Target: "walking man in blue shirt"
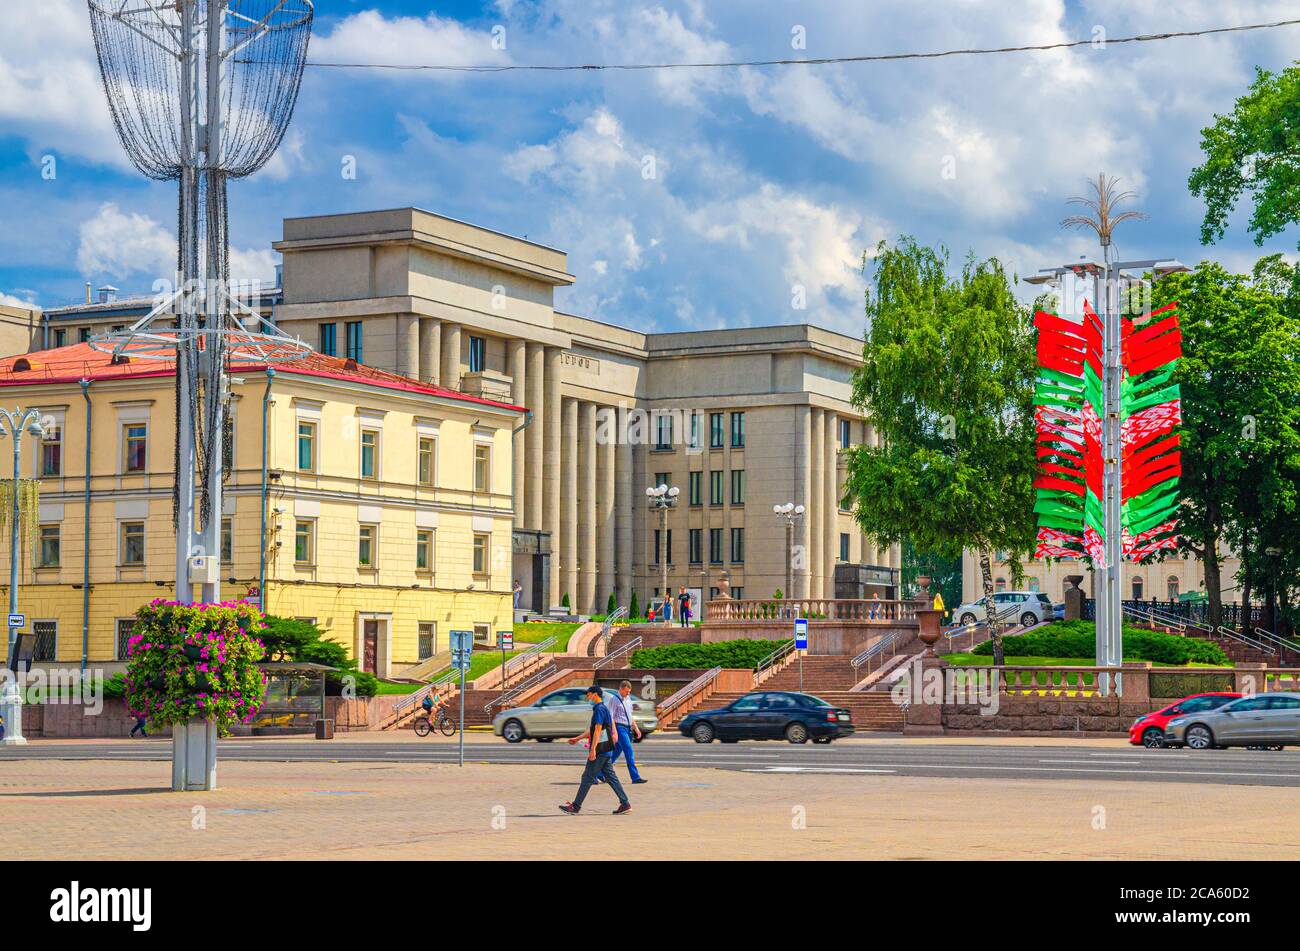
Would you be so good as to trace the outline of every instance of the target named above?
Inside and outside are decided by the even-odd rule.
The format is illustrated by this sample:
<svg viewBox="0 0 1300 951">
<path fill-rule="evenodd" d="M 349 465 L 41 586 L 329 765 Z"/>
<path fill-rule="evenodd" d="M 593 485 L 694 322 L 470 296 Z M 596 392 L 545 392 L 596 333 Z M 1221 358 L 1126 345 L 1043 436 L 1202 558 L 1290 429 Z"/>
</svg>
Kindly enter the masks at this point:
<svg viewBox="0 0 1300 951">
<path fill-rule="evenodd" d="M 641 732 L 633 717 L 630 697 L 631 682 L 623 680 L 617 693 L 611 698 L 610 705 L 618 739 L 617 745 L 612 753 L 610 761 L 612 766 L 621 754 L 625 756 L 632 784 L 643 784 L 647 782 L 640 774 L 636 764 L 633 743 L 633 734 L 640 740 Z"/>
<path fill-rule="evenodd" d="M 630 812 L 631 805 L 612 767 L 611 756 L 617 742 L 615 730 L 609 707 L 603 702 L 603 689 L 595 684 L 587 689 L 586 699 L 593 707 L 589 729 L 582 735 L 568 740 L 571 746 L 584 738 L 589 740 L 588 754 L 578 793 L 572 802 L 563 804 L 559 807 L 561 811 L 571 815 L 578 815 L 590 788 L 598 776 L 614 791 L 621 804 L 612 813 L 616 815 Z"/>
</svg>

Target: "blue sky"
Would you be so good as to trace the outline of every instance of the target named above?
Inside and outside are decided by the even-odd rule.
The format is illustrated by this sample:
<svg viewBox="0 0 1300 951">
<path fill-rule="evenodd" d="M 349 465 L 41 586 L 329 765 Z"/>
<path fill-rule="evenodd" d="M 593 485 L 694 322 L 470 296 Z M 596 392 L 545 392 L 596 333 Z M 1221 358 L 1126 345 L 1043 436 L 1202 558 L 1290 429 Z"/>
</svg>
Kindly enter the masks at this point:
<svg viewBox="0 0 1300 951">
<path fill-rule="evenodd" d="M 271 277 L 276 259 L 269 247 L 286 216 L 414 205 L 565 249 L 577 283 L 557 298 L 562 309 L 651 331 L 804 321 L 860 333 L 863 289 L 862 252 L 903 232 L 963 254 L 996 255 L 1023 276 L 1093 251 L 1086 237 L 1059 229 L 1065 201 L 1101 170 L 1124 178 L 1152 219 L 1125 227 L 1117 240 L 1123 257 L 1217 258 L 1243 271 L 1263 252 L 1296 250 L 1297 234 L 1287 233 L 1257 250 L 1237 218 L 1227 239 L 1208 250 L 1199 245 L 1200 204 L 1185 189 L 1202 128 L 1248 86 L 1256 66 L 1281 70 L 1300 52 L 1300 27 L 1265 33 L 934 62 L 678 72 L 446 74 L 308 70 L 292 130 L 270 167 L 231 188 L 233 263 L 243 277 Z M 412 0 L 318 0 L 312 60 L 456 64 L 679 61 L 840 55 L 1043 42 L 1266 21 L 1295 15 L 1291 0 L 946 0 L 747 0 L 507 0 L 429 4 Z M 144 181 L 127 163 L 113 132 L 99 84 L 83 0 L 6 0 L 8 33 L 0 36 L 0 298 L 51 306 L 80 299 L 84 281 L 143 291 L 171 267 L 175 217 L 175 186 Z M 46 155 L 58 162 L 52 181 L 40 174 Z M 356 159 L 355 180 L 341 174 L 347 157 Z M 496 27 L 504 30 L 505 50 L 492 48 Z M 801 27 L 806 49 L 791 48 Z"/>
</svg>

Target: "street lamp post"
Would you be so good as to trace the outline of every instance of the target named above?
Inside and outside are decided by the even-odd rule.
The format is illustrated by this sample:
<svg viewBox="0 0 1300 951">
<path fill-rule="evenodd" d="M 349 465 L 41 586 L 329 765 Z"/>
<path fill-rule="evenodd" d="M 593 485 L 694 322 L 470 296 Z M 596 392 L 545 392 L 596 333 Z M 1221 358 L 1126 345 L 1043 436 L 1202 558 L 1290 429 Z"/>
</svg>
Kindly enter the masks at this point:
<svg viewBox="0 0 1300 951">
<path fill-rule="evenodd" d="M 21 439 L 24 429 L 33 436 L 39 438 L 45 434 L 39 420 L 41 411 L 34 409 L 16 409 L 12 411 L 0 408 L 0 438 L 13 437 L 13 478 L 11 492 L 11 533 L 9 599 L 9 615 L 18 613 L 18 583 L 20 552 L 20 515 L 19 482 L 21 467 Z M 0 708 L 6 724 L 6 733 L 2 745 L 24 745 L 26 741 L 22 734 L 22 692 L 16 676 L 5 680 L 0 692 Z M 11 666 L 14 662 L 17 639 L 17 628 L 11 625 L 8 629 L 8 656 Z"/>
<path fill-rule="evenodd" d="M 672 599 L 668 586 L 668 560 L 667 553 L 668 511 L 675 506 L 680 491 L 678 486 L 661 485 L 646 488 L 645 493 L 651 510 L 657 510 L 660 514 L 661 527 L 660 544 L 657 554 L 660 560 L 662 577 L 662 589 L 666 605 Z"/>
<path fill-rule="evenodd" d="M 795 524 L 803 515 L 806 508 L 802 505 L 789 502 L 782 504 L 774 504 L 773 509 L 774 514 L 786 520 L 786 587 L 784 593 L 786 598 L 794 597 L 793 589 L 794 583 L 793 560 Z"/>
</svg>

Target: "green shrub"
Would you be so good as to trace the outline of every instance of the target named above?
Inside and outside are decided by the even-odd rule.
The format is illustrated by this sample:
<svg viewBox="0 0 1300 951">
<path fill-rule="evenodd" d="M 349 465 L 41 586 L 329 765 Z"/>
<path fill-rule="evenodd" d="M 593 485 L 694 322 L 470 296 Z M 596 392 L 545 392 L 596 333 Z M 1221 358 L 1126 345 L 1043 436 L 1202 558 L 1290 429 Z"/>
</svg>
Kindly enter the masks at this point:
<svg viewBox="0 0 1300 951">
<path fill-rule="evenodd" d="M 1172 635 L 1123 624 L 1124 658 L 1131 661 L 1151 661 L 1174 665 L 1201 664 L 1220 665 L 1228 663 L 1228 657 L 1217 644 L 1200 638 Z M 1003 638 L 1004 653 L 1008 655 L 1060 658 L 1095 657 L 1095 625 L 1092 621 L 1076 620 L 1055 622 L 1023 635 L 1011 635 Z M 993 648 L 991 639 L 975 647 L 973 653 L 983 656 L 992 656 Z"/>
<path fill-rule="evenodd" d="M 643 619 L 640 605 L 637 593 L 634 589 L 631 595 L 629 609 L 629 618 L 638 619 Z"/>
<path fill-rule="evenodd" d="M 379 681 L 373 674 L 360 670 L 357 661 L 350 657 L 346 646 L 336 641 L 325 639 L 323 630 L 310 622 L 268 615 L 265 619 L 267 627 L 263 634 L 263 642 L 266 646 L 266 660 L 321 664 L 336 669 L 327 674 L 326 693 L 331 696 L 341 696 L 347 684 L 351 684 L 352 695 L 362 697 L 376 696 L 379 690 Z"/>
<path fill-rule="evenodd" d="M 753 669 L 766 657 L 788 640 L 757 640 L 742 639 L 700 644 L 674 644 L 651 648 L 642 648 L 633 652 L 629 666 L 638 669 L 696 669 L 705 670 L 716 666 L 734 669 Z"/>
</svg>

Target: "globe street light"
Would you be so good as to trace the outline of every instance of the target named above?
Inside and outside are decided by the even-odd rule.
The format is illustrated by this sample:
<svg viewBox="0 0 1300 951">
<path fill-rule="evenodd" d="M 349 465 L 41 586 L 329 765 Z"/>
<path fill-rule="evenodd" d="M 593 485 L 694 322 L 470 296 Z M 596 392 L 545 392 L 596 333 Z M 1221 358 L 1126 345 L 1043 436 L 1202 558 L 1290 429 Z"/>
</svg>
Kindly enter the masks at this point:
<svg viewBox="0 0 1300 951">
<path fill-rule="evenodd" d="M 18 628 L 11 623 L 18 610 L 18 587 L 20 498 L 19 485 L 21 458 L 21 439 L 24 429 L 33 437 L 40 438 L 45 434 L 39 420 L 41 414 L 38 409 L 16 409 L 12 411 L 0 408 L 0 439 L 13 436 L 13 472 L 11 494 L 11 546 L 9 596 L 9 609 L 10 619 L 7 657 L 16 674 L 15 654 Z M 26 741 L 22 734 L 22 693 L 16 678 L 6 680 L 0 691 L 0 705 L 7 728 L 3 745 L 24 745 Z"/>
<path fill-rule="evenodd" d="M 667 555 L 668 523 L 668 511 L 675 506 L 680 492 L 678 486 L 659 485 L 645 488 L 649 508 L 660 513 L 661 527 L 660 544 L 656 553 L 660 559 L 662 575 L 662 588 L 665 604 L 671 603 L 671 595 L 668 585 L 668 559 Z"/>
<path fill-rule="evenodd" d="M 784 593 L 786 598 L 793 598 L 793 557 L 795 524 L 803 515 L 806 509 L 803 505 L 790 502 L 782 504 L 774 504 L 773 509 L 774 514 L 786 520 L 786 589 Z"/>
</svg>

